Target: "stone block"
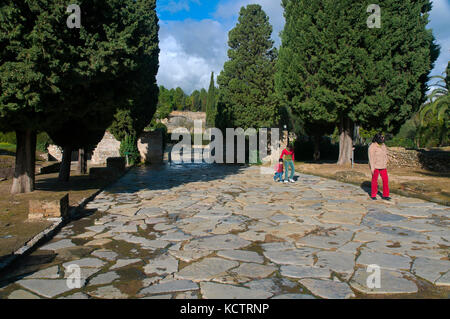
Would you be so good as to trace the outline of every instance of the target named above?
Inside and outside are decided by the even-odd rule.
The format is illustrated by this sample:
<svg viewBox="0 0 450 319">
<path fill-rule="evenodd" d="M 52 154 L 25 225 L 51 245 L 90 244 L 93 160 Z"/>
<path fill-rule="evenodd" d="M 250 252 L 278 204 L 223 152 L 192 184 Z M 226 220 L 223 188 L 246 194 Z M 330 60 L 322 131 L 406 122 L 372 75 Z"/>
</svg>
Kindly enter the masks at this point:
<svg viewBox="0 0 450 319">
<path fill-rule="evenodd" d="M 46 200 L 29 200 L 29 212 L 28 219 L 33 220 L 45 218 L 67 218 L 68 213 L 69 209 L 69 194 L 66 194 L 59 199 L 50 201 Z"/>
<path fill-rule="evenodd" d="M 126 158 L 124 157 L 110 157 L 106 159 L 107 163 L 107 168 L 109 168 L 120 172 L 124 172 L 126 167 Z"/>
<path fill-rule="evenodd" d="M 49 174 L 59 172 L 61 164 L 61 162 L 59 162 L 46 166 L 40 168 L 39 171 L 40 174 Z"/>
<path fill-rule="evenodd" d="M 142 161 L 153 164 L 157 164 L 162 163 L 163 159 L 163 136 L 162 132 L 158 130 L 159 131 L 148 132 L 144 132 L 139 139 L 137 143 L 138 148 L 141 156 Z"/>
</svg>

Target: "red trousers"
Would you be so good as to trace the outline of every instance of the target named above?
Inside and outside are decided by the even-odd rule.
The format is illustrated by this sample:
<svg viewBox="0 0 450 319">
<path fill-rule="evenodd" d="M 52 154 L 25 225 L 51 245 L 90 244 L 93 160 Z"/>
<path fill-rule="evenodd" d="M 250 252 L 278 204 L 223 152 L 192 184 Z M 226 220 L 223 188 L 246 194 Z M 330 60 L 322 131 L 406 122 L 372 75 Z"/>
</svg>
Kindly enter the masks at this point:
<svg viewBox="0 0 450 319">
<path fill-rule="evenodd" d="M 388 176 L 387 169 L 383 169 L 379 170 L 380 169 L 375 169 L 373 175 L 372 174 L 371 193 L 372 197 L 376 197 L 376 196 L 378 192 L 378 177 L 380 174 L 382 179 L 383 185 L 383 197 L 389 197 L 389 193 Z"/>
</svg>

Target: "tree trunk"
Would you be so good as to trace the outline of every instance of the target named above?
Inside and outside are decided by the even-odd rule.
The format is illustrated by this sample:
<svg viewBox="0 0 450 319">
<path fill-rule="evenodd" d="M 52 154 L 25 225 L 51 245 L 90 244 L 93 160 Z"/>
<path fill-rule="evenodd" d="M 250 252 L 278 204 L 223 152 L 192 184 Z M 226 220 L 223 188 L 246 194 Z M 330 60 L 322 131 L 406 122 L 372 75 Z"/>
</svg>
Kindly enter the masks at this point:
<svg viewBox="0 0 450 319">
<path fill-rule="evenodd" d="M 69 146 L 64 146 L 63 149 L 63 156 L 59 174 L 58 179 L 58 181 L 63 182 L 68 182 L 70 177 L 71 159 L 73 148 Z"/>
<path fill-rule="evenodd" d="M 82 148 L 80 148 L 78 152 L 78 172 L 81 174 L 87 174 L 87 157 L 84 149 Z"/>
<path fill-rule="evenodd" d="M 313 155 L 314 161 L 318 161 L 320 158 L 320 145 L 321 137 L 320 135 L 316 135 L 313 137 L 314 141 L 314 153 Z"/>
<path fill-rule="evenodd" d="M 17 146 L 16 151 L 15 169 L 12 187 L 11 190 L 11 194 L 26 193 L 34 191 L 35 175 L 35 169 L 36 139 L 37 135 L 35 131 L 29 130 L 22 131 L 16 131 Z"/>
<path fill-rule="evenodd" d="M 353 137 L 352 139 L 353 131 L 353 123 L 347 118 L 341 118 L 339 129 L 340 136 L 339 151 L 339 157 L 337 165 L 344 165 L 351 164 L 352 151 L 353 147 Z"/>
</svg>

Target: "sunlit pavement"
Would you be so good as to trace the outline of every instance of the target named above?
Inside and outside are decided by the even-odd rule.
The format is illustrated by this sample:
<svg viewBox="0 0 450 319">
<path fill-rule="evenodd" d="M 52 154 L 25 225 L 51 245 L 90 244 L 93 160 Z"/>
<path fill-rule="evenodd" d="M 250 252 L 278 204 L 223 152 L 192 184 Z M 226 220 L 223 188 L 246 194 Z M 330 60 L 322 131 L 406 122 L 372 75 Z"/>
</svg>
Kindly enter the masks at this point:
<svg viewBox="0 0 450 319">
<path fill-rule="evenodd" d="M 239 298 L 253 299 L 268 298 L 364 298 L 380 295 L 387 297 L 427 297 L 450 298 L 450 253 L 449 208 L 417 199 L 394 196 L 391 202 L 370 200 L 367 192 L 359 187 L 323 178 L 299 174 L 296 183 L 275 183 L 271 175 L 262 174 L 258 167 L 192 165 L 184 166 L 173 165 L 154 169 L 146 168 L 134 169 L 90 203 L 85 216 L 68 224 L 54 239 L 21 261 L 1 279 L 0 298 Z"/>
</svg>

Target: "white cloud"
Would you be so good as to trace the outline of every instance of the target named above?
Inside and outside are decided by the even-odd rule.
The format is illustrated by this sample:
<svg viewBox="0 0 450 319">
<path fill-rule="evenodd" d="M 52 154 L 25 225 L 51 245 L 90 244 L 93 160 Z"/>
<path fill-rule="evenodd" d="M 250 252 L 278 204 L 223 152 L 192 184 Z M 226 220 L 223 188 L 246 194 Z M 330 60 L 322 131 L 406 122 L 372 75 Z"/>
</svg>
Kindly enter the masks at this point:
<svg viewBox="0 0 450 319">
<path fill-rule="evenodd" d="M 180 86 L 188 95 L 195 89 L 207 88 L 209 85 L 211 72 L 214 71 L 216 76 L 220 72 L 227 57 L 227 32 L 219 22 L 212 20 L 204 20 L 200 21 L 190 20 L 180 21 L 160 22 L 160 47 L 161 51 L 160 56 L 160 68 L 157 79 L 159 84 L 171 89 Z"/>
<path fill-rule="evenodd" d="M 190 3 L 193 2 L 193 3 L 200 4 L 200 0 L 182 0 L 174 1 L 176 0 L 172 0 L 166 4 L 159 5 L 159 10 L 164 11 L 171 12 L 169 13 L 174 13 L 182 11 L 189 11 L 190 9 Z"/>
<path fill-rule="evenodd" d="M 241 7 L 246 6 L 250 4 L 260 4 L 265 13 L 269 16 L 270 23 L 272 24 L 273 28 L 272 38 L 274 39 L 276 46 L 280 46 L 281 42 L 279 35 L 284 28 L 285 20 L 283 14 L 283 9 L 281 5 L 281 0 L 227 0 L 220 2 L 214 15 L 218 19 L 223 19 L 228 20 L 232 22 L 231 29 L 235 24 Z"/>
</svg>

